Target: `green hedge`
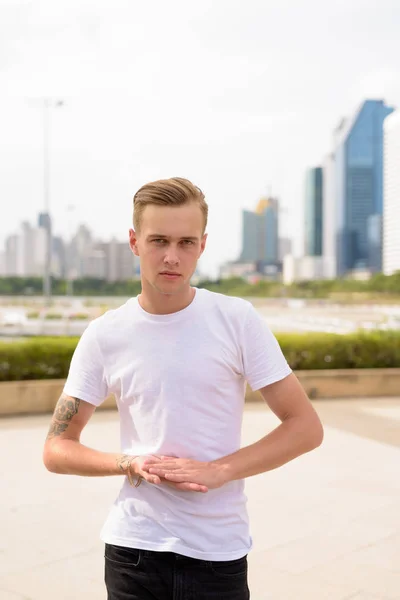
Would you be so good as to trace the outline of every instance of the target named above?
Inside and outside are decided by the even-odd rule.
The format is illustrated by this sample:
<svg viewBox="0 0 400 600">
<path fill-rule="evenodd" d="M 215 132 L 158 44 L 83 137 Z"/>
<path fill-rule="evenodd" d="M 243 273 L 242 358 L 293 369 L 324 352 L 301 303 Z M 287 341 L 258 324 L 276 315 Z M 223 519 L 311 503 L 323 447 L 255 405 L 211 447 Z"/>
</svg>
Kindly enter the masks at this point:
<svg viewBox="0 0 400 600">
<path fill-rule="evenodd" d="M 347 335 L 317 333 L 295 334 L 277 334 L 278 340 L 289 364 L 294 370 L 324 369 L 373 368 L 389 368 L 400 367 L 400 332 L 392 331 L 388 332 L 359 332 Z M 66 378 L 70 361 L 79 338 L 31 338 L 21 341 L 0 343 L 0 381 L 47 379 Z"/>
<path fill-rule="evenodd" d="M 291 367 L 296 370 L 370 368 L 400 368 L 400 331 L 382 331 L 366 332 L 362 331 L 346 335 L 317 333 L 293 334 L 281 334 L 277 337 L 286 358 Z"/>
<path fill-rule="evenodd" d="M 31 380 L 65 378 L 68 372 L 69 364 L 78 340 L 78 338 L 41 338 L 28 338 L 22 341 L 17 341 L 5 343 L 0 343 L 0 381 Z"/>
</svg>

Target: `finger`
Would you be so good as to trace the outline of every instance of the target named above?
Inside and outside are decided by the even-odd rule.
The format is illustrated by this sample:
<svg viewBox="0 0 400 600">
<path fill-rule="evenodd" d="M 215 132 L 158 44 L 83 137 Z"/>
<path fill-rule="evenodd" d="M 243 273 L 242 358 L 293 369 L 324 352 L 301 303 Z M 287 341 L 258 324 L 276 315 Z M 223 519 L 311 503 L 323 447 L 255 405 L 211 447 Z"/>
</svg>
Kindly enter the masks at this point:
<svg viewBox="0 0 400 600">
<path fill-rule="evenodd" d="M 152 472 L 158 474 L 158 473 L 171 472 L 176 472 L 182 470 L 182 467 L 178 465 L 170 465 L 166 464 L 164 465 L 160 464 L 156 464 L 154 465 L 147 466 L 147 471 Z"/>
<path fill-rule="evenodd" d="M 145 459 L 142 464 L 142 466 L 145 466 L 159 464 L 160 462 L 160 460 L 158 460 L 150 458 L 151 459 Z"/>
<path fill-rule="evenodd" d="M 172 462 L 161 462 L 160 460 L 154 461 L 156 460 L 148 459 L 150 460 L 145 460 L 142 464 L 142 468 L 146 467 L 147 468 L 151 466 L 154 467 L 162 468 L 162 467 L 166 468 L 166 467 L 170 468 L 173 464 Z"/>
<path fill-rule="evenodd" d="M 204 493 L 208 492 L 208 488 L 205 486 L 199 484 L 186 482 L 182 483 L 176 483 L 172 484 L 172 482 L 167 483 L 177 489 L 184 491 L 193 491 L 197 492 Z"/>
<path fill-rule="evenodd" d="M 176 465 L 173 463 L 158 463 L 160 464 L 156 464 L 152 465 L 152 469 L 157 469 L 160 471 L 183 471 L 181 470 L 185 468 L 181 465 Z"/>
<path fill-rule="evenodd" d="M 152 463 L 153 464 L 163 462 L 171 462 L 181 460 L 179 459 L 174 457 L 160 456 L 149 455 L 144 459 L 143 464 L 148 464 Z"/>
<path fill-rule="evenodd" d="M 179 490 L 183 492 L 197 492 L 205 494 L 208 490 L 207 486 L 196 483 L 190 483 L 186 481 L 182 483 L 172 483 L 172 481 L 163 480 L 161 483 L 173 489 Z"/>
<path fill-rule="evenodd" d="M 161 482 L 161 480 L 159 476 L 147 473 L 142 470 L 139 474 L 145 481 L 154 485 L 159 485 Z"/>
<path fill-rule="evenodd" d="M 187 473 L 173 473 L 167 472 L 162 476 L 166 479 L 170 481 L 178 482 L 186 482 L 191 481 L 194 479 L 193 474 L 191 475 Z"/>
</svg>

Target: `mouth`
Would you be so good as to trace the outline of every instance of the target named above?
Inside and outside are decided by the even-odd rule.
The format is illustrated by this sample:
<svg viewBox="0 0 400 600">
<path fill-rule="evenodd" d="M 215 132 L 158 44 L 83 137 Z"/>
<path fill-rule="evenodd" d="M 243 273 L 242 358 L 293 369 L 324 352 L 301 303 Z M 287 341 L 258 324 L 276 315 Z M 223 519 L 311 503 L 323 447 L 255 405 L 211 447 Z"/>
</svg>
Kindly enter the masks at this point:
<svg viewBox="0 0 400 600">
<path fill-rule="evenodd" d="M 180 277 L 180 274 L 175 272 L 163 271 L 165 272 L 161 272 L 160 275 L 168 279 L 176 279 Z"/>
</svg>

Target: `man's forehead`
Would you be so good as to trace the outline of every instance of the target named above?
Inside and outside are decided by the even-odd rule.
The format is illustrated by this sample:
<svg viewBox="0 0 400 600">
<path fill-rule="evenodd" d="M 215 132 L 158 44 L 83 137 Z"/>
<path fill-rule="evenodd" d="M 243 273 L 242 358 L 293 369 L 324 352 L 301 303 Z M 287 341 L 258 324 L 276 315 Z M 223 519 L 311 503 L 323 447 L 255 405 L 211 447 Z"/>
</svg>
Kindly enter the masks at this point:
<svg viewBox="0 0 400 600">
<path fill-rule="evenodd" d="M 191 205 L 173 206 L 163 206 L 151 205 L 147 206 L 143 212 L 141 219 L 141 225 L 142 233 L 147 237 L 152 236 L 161 237 L 188 238 L 192 237 L 198 239 L 203 235 L 204 221 L 202 213 L 199 206 Z"/>
</svg>

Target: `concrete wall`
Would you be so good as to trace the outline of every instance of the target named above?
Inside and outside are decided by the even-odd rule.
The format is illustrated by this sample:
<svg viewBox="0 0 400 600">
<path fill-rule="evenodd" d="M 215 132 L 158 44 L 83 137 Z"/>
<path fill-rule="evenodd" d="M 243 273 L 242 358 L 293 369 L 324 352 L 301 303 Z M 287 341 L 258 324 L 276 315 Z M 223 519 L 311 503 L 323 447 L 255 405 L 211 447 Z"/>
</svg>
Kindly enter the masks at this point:
<svg viewBox="0 0 400 600">
<path fill-rule="evenodd" d="M 400 396 L 400 369 L 357 369 L 352 370 L 331 370 L 299 371 L 295 372 L 305 390 L 311 399 L 336 398 L 380 397 Z M 55 380 L 25 381 L 6 382 L 0 383 L 0 416 L 21 414 L 52 413 L 63 388 L 64 380 Z M 261 394 L 247 389 L 246 402 L 262 401 Z M 109 397 L 99 408 L 104 409 L 111 409 L 116 407 L 114 397 Z"/>
</svg>

